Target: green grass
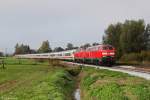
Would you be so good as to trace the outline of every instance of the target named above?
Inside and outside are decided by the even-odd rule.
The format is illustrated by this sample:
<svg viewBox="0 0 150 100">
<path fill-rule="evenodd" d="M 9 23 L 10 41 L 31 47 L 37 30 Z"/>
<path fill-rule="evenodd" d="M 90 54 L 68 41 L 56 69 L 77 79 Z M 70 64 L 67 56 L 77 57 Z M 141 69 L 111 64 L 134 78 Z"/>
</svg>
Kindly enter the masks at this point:
<svg viewBox="0 0 150 100">
<path fill-rule="evenodd" d="M 35 65 L 39 64 L 37 65 L 41 64 L 44 65 L 42 64 L 48 65 L 48 61 L 46 60 L 40 62 L 39 60 L 38 62 L 36 58 L 36 60 L 34 59 L 17 59 L 13 57 L 6 57 L 8 58 L 4 58 L 4 61 L 6 65 Z M 1 58 L 1 60 L 2 60 L 2 59 Z"/>
<path fill-rule="evenodd" d="M 150 100 L 150 81 L 141 78 L 130 76 L 130 75 L 119 72 L 110 71 L 106 70 L 99 70 L 92 68 L 83 68 L 81 71 L 81 68 L 62 68 L 59 63 L 57 66 L 50 65 L 49 66 L 48 61 L 40 62 L 36 62 L 35 60 L 21 59 L 20 61 L 14 58 L 8 58 L 4 59 L 5 61 L 5 69 L 0 68 L 0 100 L 72 100 L 74 89 L 78 82 L 75 82 L 75 80 L 81 80 L 80 84 L 81 94 L 81 100 Z M 78 78 L 80 79 L 76 79 L 75 76 L 78 76 Z M 79 77 L 78 75 L 80 73 Z M 77 83 L 76 85 L 74 84 Z"/>
<path fill-rule="evenodd" d="M 81 74 L 81 84 L 80 82 L 81 87 L 79 88 L 81 88 L 82 100 L 150 100 L 150 81 L 141 78 L 130 76 L 130 75 L 119 72 L 110 71 L 106 70 L 97 70 L 93 68 L 84 68 Z"/>
<path fill-rule="evenodd" d="M 19 66 L 18 62 L 17 64 L 18 60 L 10 58 L 8 58 L 4 60 L 6 64 L 5 67 L 7 68 L 3 69 L 0 69 L 0 100 L 71 100 L 74 87 L 74 82 L 73 78 L 65 69 L 60 67 L 61 66 L 56 67 L 50 66 L 49 67 L 48 62 L 33 64 L 36 63 L 30 60 L 22 59 L 22 62 Z"/>
</svg>

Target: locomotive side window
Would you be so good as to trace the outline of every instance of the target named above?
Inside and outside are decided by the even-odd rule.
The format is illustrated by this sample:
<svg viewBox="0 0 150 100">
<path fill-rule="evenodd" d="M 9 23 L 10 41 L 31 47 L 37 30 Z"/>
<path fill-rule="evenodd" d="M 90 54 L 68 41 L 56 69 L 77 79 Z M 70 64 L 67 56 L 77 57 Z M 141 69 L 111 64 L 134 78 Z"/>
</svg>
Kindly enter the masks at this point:
<svg viewBox="0 0 150 100">
<path fill-rule="evenodd" d="M 98 50 L 102 50 L 102 47 L 98 47 Z"/>
<path fill-rule="evenodd" d="M 107 50 L 107 49 L 106 45 L 104 48 L 103 46 L 103 50 Z"/>
<path fill-rule="evenodd" d="M 94 48 L 93 46 L 92 51 L 95 51 L 95 47 Z"/>
<path fill-rule="evenodd" d="M 90 51 L 93 51 L 93 48 L 90 48 Z"/>
<path fill-rule="evenodd" d="M 86 51 L 89 51 L 89 48 L 87 48 Z"/>
<path fill-rule="evenodd" d="M 89 48 L 89 51 L 92 51 L 92 48 Z"/>
<path fill-rule="evenodd" d="M 113 50 L 113 46 L 112 48 L 110 45 L 109 50 Z"/>
<path fill-rule="evenodd" d="M 96 51 L 97 49 L 97 47 L 92 47 L 90 51 Z"/>
<path fill-rule="evenodd" d="M 105 46 L 101 49 L 106 50 L 113 50 L 113 47 L 109 46 Z"/>
<path fill-rule="evenodd" d="M 92 48 L 87 48 L 86 51 L 92 51 Z"/>
<path fill-rule="evenodd" d="M 99 47 L 96 47 L 96 51 L 99 50 Z"/>
</svg>

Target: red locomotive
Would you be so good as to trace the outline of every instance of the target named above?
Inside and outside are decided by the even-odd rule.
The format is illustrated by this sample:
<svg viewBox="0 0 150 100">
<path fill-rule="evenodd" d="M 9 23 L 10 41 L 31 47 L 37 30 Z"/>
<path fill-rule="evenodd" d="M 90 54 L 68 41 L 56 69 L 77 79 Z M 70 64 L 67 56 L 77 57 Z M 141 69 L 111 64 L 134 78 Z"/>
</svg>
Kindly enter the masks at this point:
<svg viewBox="0 0 150 100">
<path fill-rule="evenodd" d="M 94 46 L 84 49 L 81 48 L 77 50 L 74 54 L 74 59 L 76 62 L 85 63 L 98 64 L 103 65 L 103 64 L 107 65 L 111 65 L 114 64 L 115 60 L 114 58 L 115 56 L 115 48 L 110 45 L 96 45 L 98 46 Z"/>
</svg>

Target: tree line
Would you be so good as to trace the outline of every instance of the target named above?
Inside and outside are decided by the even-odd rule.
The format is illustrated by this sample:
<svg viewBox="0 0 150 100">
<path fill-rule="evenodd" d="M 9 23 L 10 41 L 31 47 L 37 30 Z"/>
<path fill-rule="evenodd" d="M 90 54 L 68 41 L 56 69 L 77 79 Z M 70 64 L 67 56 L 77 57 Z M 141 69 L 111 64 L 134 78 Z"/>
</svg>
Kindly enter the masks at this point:
<svg viewBox="0 0 150 100">
<path fill-rule="evenodd" d="M 127 55 L 132 53 L 136 54 L 134 53 L 138 54 L 144 51 L 147 52 L 149 52 L 150 50 L 150 24 L 145 24 L 144 20 L 140 20 L 142 19 L 138 20 L 127 20 L 123 23 L 117 22 L 119 23 L 114 24 L 110 24 L 105 31 L 105 33 L 103 37 L 103 44 L 108 44 L 112 45 L 116 48 L 117 58 L 118 59 L 120 59 L 122 56 Z"/>
<path fill-rule="evenodd" d="M 14 55 L 17 54 L 27 54 L 42 53 L 57 52 L 68 50 L 77 49 L 79 48 L 79 47 L 75 46 L 71 43 L 68 43 L 66 46 L 66 48 L 58 47 L 54 47 L 56 48 L 52 49 L 48 40 L 44 41 L 43 40 L 42 44 L 37 50 L 31 49 L 29 45 L 20 44 L 19 46 L 18 42 L 15 47 L 15 50 Z M 92 45 L 90 43 L 86 43 L 80 46 L 81 47 L 80 48 L 84 48 L 84 49 L 88 47 L 92 46 L 99 45 L 99 43 L 95 43 L 97 42 L 93 43 Z"/>
<path fill-rule="evenodd" d="M 124 22 L 123 23 L 119 22 L 115 24 L 110 24 L 105 31 L 105 34 L 104 34 L 102 43 L 105 44 L 109 44 L 114 46 L 116 50 L 116 57 L 118 60 L 124 58 L 130 60 L 130 58 L 135 59 L 148 59 L 150 62 L 150 24 L 145 24 L 144 20 L 140 19 L 138 20 L 127 20 Z M 36 50 L 30 49 L 29 45 L 25 45 L 23 44 L 19 45 L 18 42 L 15 47 L 15 53 L 13 54 L 19 54 L 38 53 L 42 53 L 53 52 L 57 52 L 67 50 L 76 49 L 80 47 L 77 47 L 72 44 L 73 43 L 68 43 L 66 46 L 66 48 L 58 47 L 57 47 L 53 49 L 50 46 L 50 44 L 48 40 L 44 41 L 43 40 L 41 47 Z M 96 42 L 92 44 L 88 43 L 81 45 L 80 48 L 86 48 L 92 46 L 99 45 L 99 43 L 96 43 Z"/>
</svg>

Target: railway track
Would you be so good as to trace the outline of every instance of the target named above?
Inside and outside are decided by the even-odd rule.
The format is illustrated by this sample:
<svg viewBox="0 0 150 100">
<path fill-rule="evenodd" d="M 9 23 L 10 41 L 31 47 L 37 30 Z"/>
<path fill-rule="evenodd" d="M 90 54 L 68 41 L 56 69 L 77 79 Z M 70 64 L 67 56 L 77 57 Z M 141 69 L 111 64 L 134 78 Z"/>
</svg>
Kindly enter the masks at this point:
<svg viewBox="0 0 150 100">
<path fill-rule="evenodd" d="M 119 66 L 109 67 L 103 66 L 93 65 L 85 64 L 70 62 L 64 62 L 68 64 L 81 66 L 86 67 L 93 67 L 99 69 L 105 69 L 115 71 L 126 73 L 131 74 L 129 75 L 140 77 L 145 79 L 150 80 L 150 69 L 141 68 L 137 68 L 132 66 Z"/>
</svg>

